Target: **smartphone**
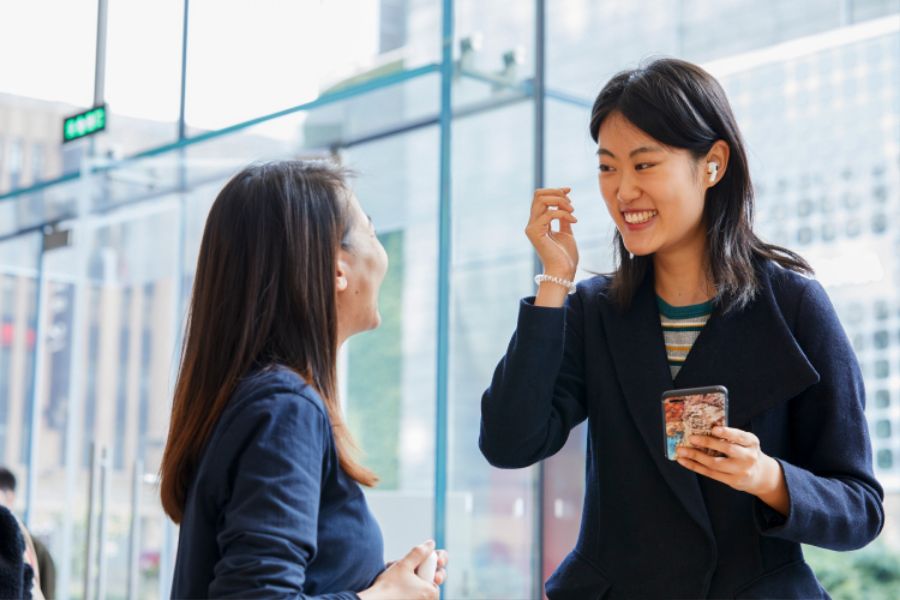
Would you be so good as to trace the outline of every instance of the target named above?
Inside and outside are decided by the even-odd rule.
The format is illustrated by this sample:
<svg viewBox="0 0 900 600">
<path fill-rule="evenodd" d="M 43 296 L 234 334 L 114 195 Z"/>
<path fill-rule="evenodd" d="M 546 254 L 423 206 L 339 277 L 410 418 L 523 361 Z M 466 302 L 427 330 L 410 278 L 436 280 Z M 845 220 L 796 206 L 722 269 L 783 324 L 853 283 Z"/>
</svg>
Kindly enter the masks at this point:
<svg viewBox="0 0 900 600">
<path fill-rule="evenodd" d="M 692 435 L 711 435 L 712 428 L 718 426 L 728 427 L 728 390 L 722 385 L 704 387 L 673 390 L 663 393 L 661 398 L 664 427 L 664 446 L 667 458 L 673 461 L 677 459 L 676 451 L 679 446 L 694 448 L 688 441 Z M 712 456 L 724 456 L 719 452 L 704 448 L 696 448 Z"/>
</svg>

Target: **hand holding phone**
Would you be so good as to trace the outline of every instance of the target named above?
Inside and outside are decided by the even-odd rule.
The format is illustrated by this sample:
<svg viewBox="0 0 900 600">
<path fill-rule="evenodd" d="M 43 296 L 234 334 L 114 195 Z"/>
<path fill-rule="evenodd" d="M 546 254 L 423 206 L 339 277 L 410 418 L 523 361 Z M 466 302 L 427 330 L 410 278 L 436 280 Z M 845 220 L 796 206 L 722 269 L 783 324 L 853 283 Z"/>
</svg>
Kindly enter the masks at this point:
<svg viewBox="0 0 900 600">
<path fill-rule="evenodd" d="M 662 404 L 664 428 L 664 446 L 667 458 L 673 461 L 677 459 L 676 451 L 679 446 L 695 448 L 713 456 L 724 456 L 713 450 L 693 446 L 688 441 L 692 435 L 711 435 L 711 430 L 717 426 L 727 427 L 728 391 L 724 386 L 709 386 L 706 387 L 672 390 L 662 394 Z"/>
</svg>

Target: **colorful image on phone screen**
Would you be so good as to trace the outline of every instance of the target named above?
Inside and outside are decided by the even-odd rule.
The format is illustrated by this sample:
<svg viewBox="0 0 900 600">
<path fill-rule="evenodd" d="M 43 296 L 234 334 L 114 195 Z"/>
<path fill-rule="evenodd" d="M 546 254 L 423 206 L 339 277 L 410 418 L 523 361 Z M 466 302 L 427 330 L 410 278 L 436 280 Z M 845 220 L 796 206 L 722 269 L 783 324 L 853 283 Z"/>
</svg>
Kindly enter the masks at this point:
<svg viewBox="0 0 900 600">
<path fill-rule="evenodd" d="M 694 448 L 688 441 L 692 435 L 710 435 L 713 427 L 727 425 L 727 392 L 718 391 L 668 396 L 663 398 L 665 429 L 666 455 L 671 460 L 676 460 L 676 449 L 680 446 Z M 713 456 L 723 456 L 713 450 L 697 448 Z"/>
</svg>

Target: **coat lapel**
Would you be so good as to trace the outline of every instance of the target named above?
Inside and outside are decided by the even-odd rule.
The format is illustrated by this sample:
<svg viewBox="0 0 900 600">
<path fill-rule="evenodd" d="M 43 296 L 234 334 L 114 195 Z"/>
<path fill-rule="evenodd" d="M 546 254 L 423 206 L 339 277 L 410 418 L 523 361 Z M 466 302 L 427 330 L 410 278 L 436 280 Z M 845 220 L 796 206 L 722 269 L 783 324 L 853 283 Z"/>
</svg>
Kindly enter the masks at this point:
<svg viewBox="0 0 900 600">
<path fill-rule="evenodd" d="M 729 391 L 729 424 L 734 427 L 748 429 L 753 416 L 795 396 L 819 381 L 819 376 L 798 344 L 786 321 L 773 292 L 770 273 L 774 266 L 768 265 L 757 270 L 761 286 L 759 297 L 743 310 L 724 314 L 717 309 L 709 320 L 689 353 L 686 361 L 675 380 L 675 388 L 683 388 L 710 385 L 724 385 Z"/>
<path fill-rule="evenodd" d="M 602 317 L 608 335 L 607 340 L 628 409 L 653 460 L 662 476 L 691 516 L 713 540 L 713 532 L 696 475 L 665 457 L 661 402 L 661 393 L 674 388 L 666 356 L 661 326 L 652 283 L 652 275 L 649 274 L 637 292 L 628 310 L 620 311 L 611 303 L 603 303 L 604 309 Z"/>
<path fill-rule="evenodd" d="M 629 411 L 660 473 L 692 517 L 713 539 L 713 532 L 696 475 L 664 456 L 661 393 L 674 388 L 725 385 L 729 391 L 729 425 L 748 430 L 751 417 L 779 403 L 794 397 L 819 380 L 819 376 L 797 343 L 783 315 L 773 292 L 770 275 L 773 265 L 758 268 L 761 290 L 757 299 L 744 309 L 724 314 L 717 308 L 698 337 L 676 379 L 672 381 L 666 355 L 651 270 L 638 290 L 628 311 L 619 311 L 612 303 L 604 302 L 602 317 L 615 367 Z"/>
</svg>

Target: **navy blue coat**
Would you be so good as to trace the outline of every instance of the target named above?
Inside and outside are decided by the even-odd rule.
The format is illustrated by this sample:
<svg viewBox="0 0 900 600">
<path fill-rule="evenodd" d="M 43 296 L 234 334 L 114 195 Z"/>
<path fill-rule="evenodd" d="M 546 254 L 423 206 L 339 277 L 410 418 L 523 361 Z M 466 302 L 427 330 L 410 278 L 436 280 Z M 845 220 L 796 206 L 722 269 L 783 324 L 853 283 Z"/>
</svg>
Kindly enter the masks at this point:
<svg viewBox="0 0 900 600">
<path fill-rule="evenodd" d="M 819 283 L 771 264 L 759 264 L 761 294 L 745 309 L 724 314 L 717 308 L 698 337 L 674 383 L 669 371 L 651 274 L 643 283 L 628 310 L 618 310 L 607 294 L 610 279 L 600 276 L 581 283 L 562 309 L 535 307 L 529 298 L 521 303 L 516 332 L 483 398 L 480 449 L 492 465 L 503 468 L 527 467 L 560 450 L 572 428 L 588 418 L 585 497 L 578 543 L 545 585 L 550 600 L 616 598 L 801 598 L 828 597 L 802 557 L 801 542 L 840 551 L 863 547 L 877 536 L 883 526 L 883 491 L 873 474 L 871 448 L 865 415 L 863 382 L 857 360 L 826 293 Z M 729 389 L 729 425 L 755 433 L 764 452 L 780 461 L 791 500 L 787 519 L 752 496 L 691 472 L 664 456 L 661 394 L 668 389 L 722 384 Z"/>
<path fill-rule="evenodd" d="M 359 485 L 341 470 L 327 413 L 320 397 L 299 375 L 283 367 L 275 367 L 252 374 L 241 381 L 223 412 L 206 447 L 189 491 L 180 530 L 172 593 L 172 598 L 267 598 L 282 597 L 351 600 L 357 598 L 355 592 L 367 588 L 384 568 L 381 530 L 369 510 Z"/>
</svg>

